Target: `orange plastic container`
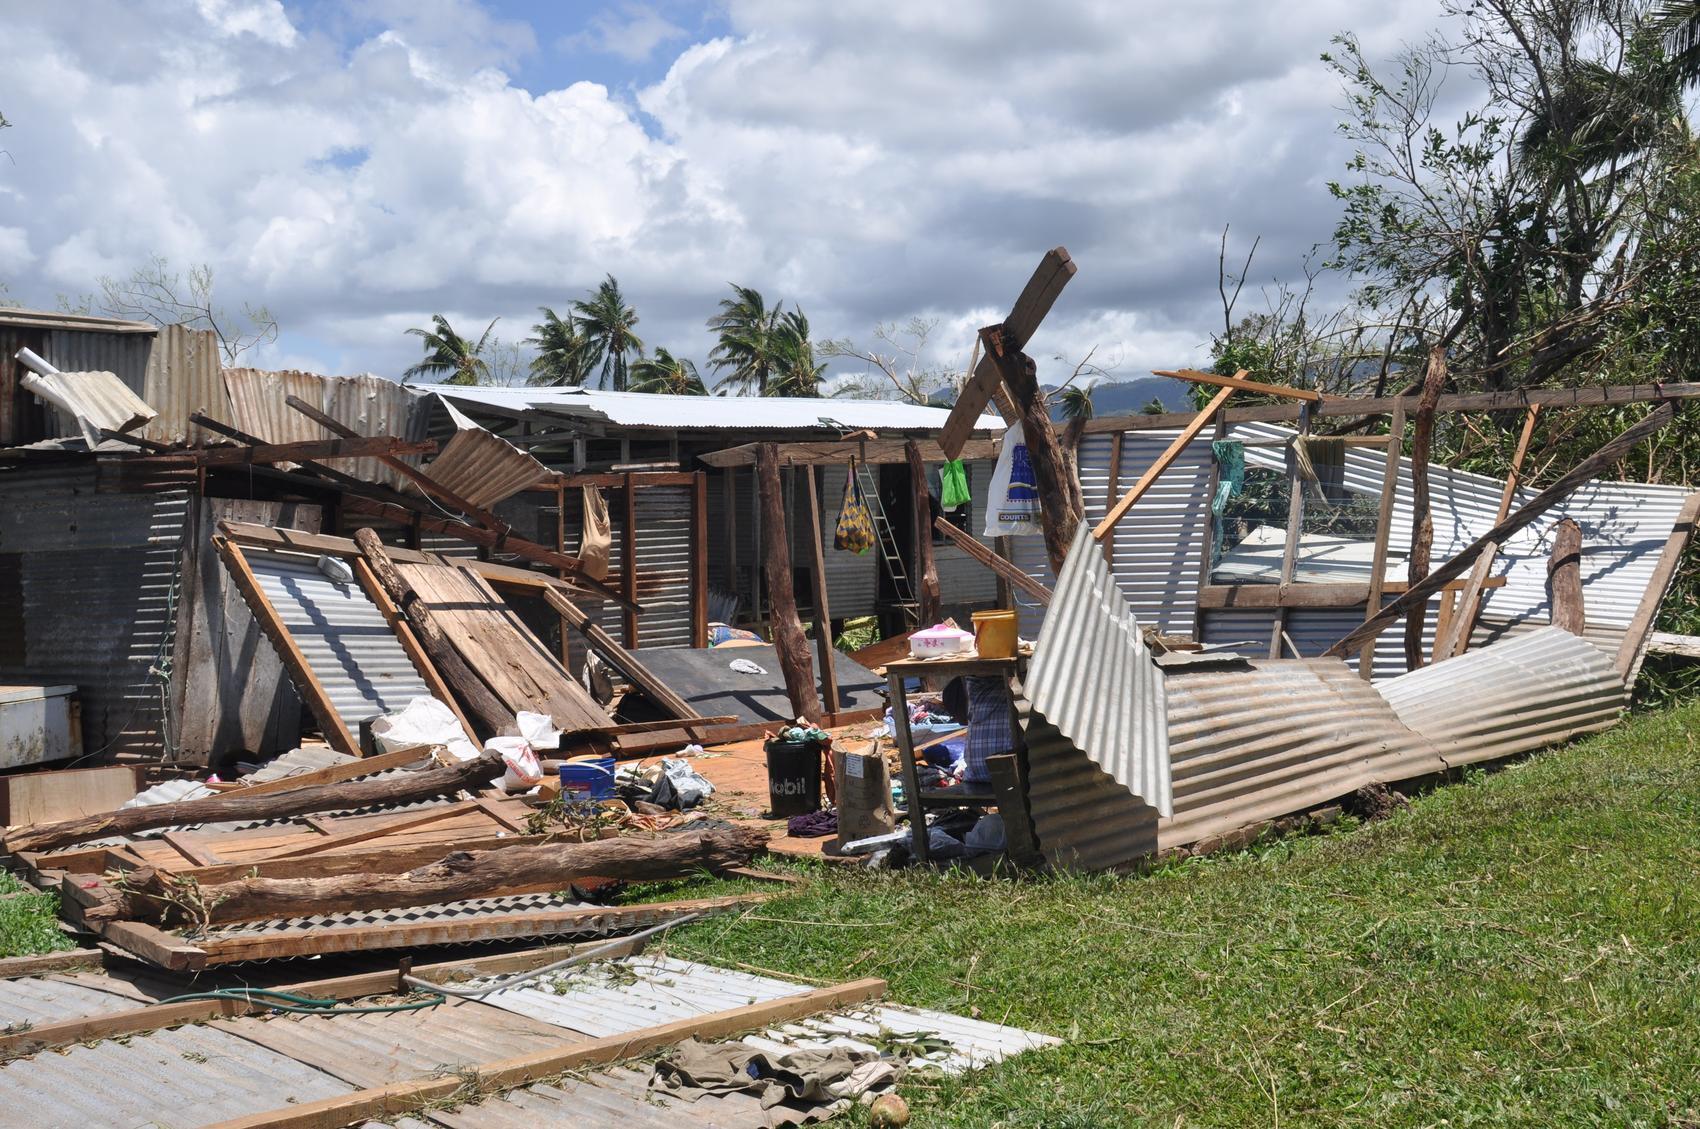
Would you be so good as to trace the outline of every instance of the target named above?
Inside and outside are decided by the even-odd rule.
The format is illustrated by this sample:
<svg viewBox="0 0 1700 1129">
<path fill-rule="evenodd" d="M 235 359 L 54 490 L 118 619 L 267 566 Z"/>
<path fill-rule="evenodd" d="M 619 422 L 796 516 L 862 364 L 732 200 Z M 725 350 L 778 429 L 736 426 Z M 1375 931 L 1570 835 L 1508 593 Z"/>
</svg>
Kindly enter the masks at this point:
<svg viewBox="0 0 1700 1129">
<path fill-rule="evenodd" d="M 1006 658 L 1015 656 L 1017 647 L 1017 618 L 1014 610 L 995 610 L 983 612 L 973 612 L 972 619 L 975 628 L 976 646 L 979 656 L 987 658 Z"/>
</svg>

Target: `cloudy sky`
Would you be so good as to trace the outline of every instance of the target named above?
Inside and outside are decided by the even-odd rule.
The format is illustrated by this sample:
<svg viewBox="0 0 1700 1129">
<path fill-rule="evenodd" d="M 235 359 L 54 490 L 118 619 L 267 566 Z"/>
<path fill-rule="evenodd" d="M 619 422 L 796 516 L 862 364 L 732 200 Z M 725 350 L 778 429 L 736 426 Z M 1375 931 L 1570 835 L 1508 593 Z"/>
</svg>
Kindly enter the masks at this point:
<svg viewBox="0 0 1700 1129">
<path fill-rule="evenodd" d="M 1065 244 L 1081 268 L 1031 350 L 1045 371 L 1095 345 L 1126 374 L 1198 360 L 1220 317 L 1215 290 L 1217 240 L 1228 223 L 1236 245 L 1263 237 L 1252 282 L 1296 273 L 1306 249 L 1329 238 L 1336 210 L 1325 189 L 1347 157 L 1333 130 L 1341 92 L 1317 58 L 1337 31 L 1354 30 L 1378 57 L 1422 36 L 1441 19 L 1430 0 L 1309 0 L 1305 3 L 974 0 L 727 0 L 723 4 L 376 0 L 86 0 L 0 4 L 9 52 L 0 105 L 0 274 L 12 300 L 47 308 L 161 254 L 175 265 L 211 264 L 222 302 L 267 304 L 284 330 L 254 364 L 397 376 L 419 353 L 404 330 L 441 311 L 465 334 L 499 316 L 497 335 L 524 338 L 537 305 L 562 306 L 611 271 L 640 313 L 644 340 L 702 360 L 711 344 L 702 323 L 732 280 L 806 309 L 817 334 L 871 343 L 876 323 L 937 317 L 934 361 L 962 366 L 976 327 L 999 319 L 1045 249 Z"/>
</svg>

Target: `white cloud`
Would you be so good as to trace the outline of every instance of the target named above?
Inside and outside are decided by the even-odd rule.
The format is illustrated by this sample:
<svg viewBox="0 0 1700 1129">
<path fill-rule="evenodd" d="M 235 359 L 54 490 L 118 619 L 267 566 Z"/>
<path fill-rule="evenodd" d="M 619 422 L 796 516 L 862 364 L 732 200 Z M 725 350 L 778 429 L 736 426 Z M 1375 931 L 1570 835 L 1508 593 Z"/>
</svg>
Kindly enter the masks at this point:
<svg viewBox="0 0 1700 1129">
<path fill-rule="evenodd" d="M 648 60 L 662 45 L 679 41 L 687 35 L 686 30 L 648 5 L 633 3 L 620 4 L 617 11 L 602 12 L 592 17 L 586 31 L 567 37 L 565 45 L 571 47 L 582 46 L 632 62 Z"/>
<path fill-rule="evenodd" d="M 226 301 L 268 304 L 285 331 L 270 355 L 335 371 L 401 372 L 418 350 L 400 331 L 441 310 L 466 332 L 499 315 L 504 339 L 523 338 L 539 304 L 559 307 L 612 271 L 640 312 L 645 340 L 702 359 L 710 344 L 702 324 L 730 280 L 804 306 L 819 337 L 849 336 L 869 345 L 874 324 L 928 312 L 942 320 L 933 344 L 941 363 L 964 364 L 974 329 L 1001 315 L 1045 248 L 1067 244 L 1081 269 L 1031 350 L 1045 364 L 1098 343 L 1125 356 L 1124 368 L 1193 361 L 1216 323 L 1216 244 L 1222 225 L 1265 238 L 1254 279 L 1292 270 L 1306 247 L 1329 236 L 1335 211 L 1322 185 L 1345 158 L 1331 129 L 1338 93 L 1316 58 L 1335 30 L 1356 26 L 1373 52 L 1419 34 L 1438 14 L 1396 3 L 1283 6 L 1206 3 L 1134 13 L 1108 0 L 1049 6 L 1042 21 L 1016 0 L 974 5 L 883 0 L 850 6 L 731 0 L 726 35 L 682 48 L 661 80 L 636 92 L 635 107 L 597 83 L 567 81 L 538 95 L 510 84 L 506 71 L 536 51 L 532 30 L 465 0 L 364 0 L 352 10 L 359 32 L 294 25 L 277 3 L 93 0 L 87 5 L 28 5 L 12 22 L 33 47 L 10 62 L 6 144 L 17 164 L 0 159 L 0 276 L 18 299 L 43 304 L 162 254 L 178 266 L 211 262 Z M 678 27 L 652 7 L 625 4 L 591 20 L 602 50 L 637 60 L 680 41 Z"/>
</svg>

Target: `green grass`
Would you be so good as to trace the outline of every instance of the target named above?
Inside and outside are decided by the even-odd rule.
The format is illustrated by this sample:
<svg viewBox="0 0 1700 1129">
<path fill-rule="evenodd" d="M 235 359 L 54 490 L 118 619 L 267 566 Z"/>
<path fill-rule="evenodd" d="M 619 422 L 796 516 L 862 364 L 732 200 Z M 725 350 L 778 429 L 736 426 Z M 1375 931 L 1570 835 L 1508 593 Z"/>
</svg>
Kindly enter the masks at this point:
<svg viewBox="0 0 1700 1129">
<path fill-rule="evenodd" d="M 666 941 L 673 953 L 833 980 L 882 975 L 894 1001 L 962 1012 L 1060 1035 L 1069 1043 L 955 1080 L 913 1080 L 904 1087 L 922 1126 L 1315 1126 L 1695 1126 L 1700 1097 L 1700 782 L 1691 730 L 1700 724 L 1700 705 L 1636 717 L 1600 737 L 1434 791 L 1386 821 L 1164 868 L 1146 877 L 1009 880 L 831 871 L 751 913 L 693 925 Z"/>
<path fill-rule="evenodd" d="M 0 898 L 0 958 L 69 949 L 75 946 L 57 926 L 58 895 L 49 893 L 20 893 L 14 897 Z M 0 894 L 10 894 L 25 890 L 26 886 L 8 873 L 0 872 Z"/>
</svg>

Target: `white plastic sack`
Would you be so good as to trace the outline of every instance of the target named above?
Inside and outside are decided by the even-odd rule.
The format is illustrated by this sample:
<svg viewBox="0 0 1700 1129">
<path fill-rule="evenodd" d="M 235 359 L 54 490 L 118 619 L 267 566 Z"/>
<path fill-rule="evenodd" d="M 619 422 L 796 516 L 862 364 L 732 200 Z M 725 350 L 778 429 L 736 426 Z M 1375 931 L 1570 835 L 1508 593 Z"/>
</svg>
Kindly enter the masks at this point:
<svg viewBox="0 0 1700 1129">
<path fill-rule="evenodd" d="M 511 794 L 525 791 L 539 784 L 542 779 L 542 769 L 536 754 L 523 736 L 496 736 L 484 745 L 486 750 L 500 753 L 507 769 L 501 783 L 504 791 Z"/>
<path fill-rule="evenodd" d="M 988 493 L 984 534 L 988 537 L 1002 536 L 1041 535 L 1042 531 L 1037 484 L 1023 436 L 1022 425 L 1018 422 L 1009 427 L 1003 439 Z"/>
<path fill-rule="evenodd" d="M 412 699 L 404 709 L 374 721 L 371 727 L 374 739 L 380 752 L 391 752 L 422 745 L 443 745 L 459 760 L 474 760 L 479 754 L 478 748 L 462 728 L 458 718 L 445 704 L 429 696 L 420 696 Z"/>
<path fill-rule="evenodd" d="M 681 810 L 689 809 L 706 797 L 714 792 L 714 785 L 706 778 L 698 773 L 683 759 L 665 758 L 660 763 L 666 788 L 658 784 L 655 802 L 669 807 L 676 806 Z M 676 805 L 671 801 L 676 798 Z"/>
<path fill-rule="evenodd" d="M 554 726 L 551 718 L 547 715 L 526 711 L 519 711 L 516 716 L 516 723 L 520 735 L 533 750 L 559 749 L 561 731 Z"/>
</svg>

